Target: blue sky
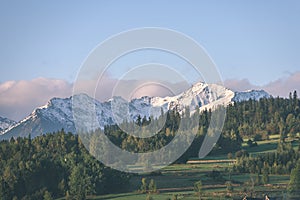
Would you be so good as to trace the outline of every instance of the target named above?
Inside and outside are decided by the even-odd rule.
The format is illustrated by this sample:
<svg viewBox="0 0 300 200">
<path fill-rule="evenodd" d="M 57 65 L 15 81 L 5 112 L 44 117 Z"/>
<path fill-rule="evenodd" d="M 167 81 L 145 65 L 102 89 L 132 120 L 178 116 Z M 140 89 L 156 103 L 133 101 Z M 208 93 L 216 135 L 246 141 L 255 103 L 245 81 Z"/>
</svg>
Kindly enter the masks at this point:
<svg viewBox="0 0 300 200">
<path fill-rule="evenodd" d="M 65 81 L 71 84 L 75 79 L 80 66 L 91 50 L 104 40 L 110 36 L 129 29 L 143 27 L 159 27 L 173 29 L 191 37 L 204 47 L 217 65 L 223 80 L 241 81 L 251 87 L 268 86 L 269 84 L 287 79 L 300 71 L 300 60 L 299 56 L 300 48 L 300 1 L 276 1 L 271 0 L 261 1 L 257 0 L 251 1 L 173 1 L 49 1 L 13 1 L 1 1 L 0 6 L 0 62 L 1 70 L 0 83 L 3 84 L 9 81 L 44 80 L 48 78 Z M 7 113 L 1 111 L 1 106 L 8 106 L 0 101 L 0 115 Z"/>
<path fill-rule="evenodd" d="M 89 1 L 84 3 L 77 1 L 2 1 L 0 8 L 0 21 L 1 25 L 0 40 L 0 65 L 2 69 L 0 81 L 32 79 L 38 77 L 60 78 L 72 82 L 76 78 L 76 74 L 81 64 L 88 54 L 96 45 L 110 36 L 119 32 L 138 27 L 163 27 L 173 29 L 191 36 L 205 48 L 217 65 L 224 79 L 239 78 L 246 78 L 255 84 L 263 84 L 299 70 L 300 34 L 300 1 L 150 1 Z"/>
</svg>

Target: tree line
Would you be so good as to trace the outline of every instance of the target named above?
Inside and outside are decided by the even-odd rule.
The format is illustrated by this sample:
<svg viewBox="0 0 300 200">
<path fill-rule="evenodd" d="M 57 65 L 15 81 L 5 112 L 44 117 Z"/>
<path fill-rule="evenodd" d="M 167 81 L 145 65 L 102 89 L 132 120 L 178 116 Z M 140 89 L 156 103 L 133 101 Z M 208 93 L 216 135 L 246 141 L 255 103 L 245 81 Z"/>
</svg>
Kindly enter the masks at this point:
<svg viewBox="0 0 300 200">
<path fill-rule="evenodd" d="M 243 173 L 264 174 L 262 173 L 273 174 L 290 174 L 293 168 L 295 168 L 300 157 L 300 143 L 295 150 L 291 142 L 286 142 L 280 141 L 278 145 L 277 151 L 273 152 L 264 153 L 260 153 L 255 156 L 250 156 L 246 151 L 242 154 L 237 154 L 237 163 L 232 167 L 235 172 Z"/>
</svg>

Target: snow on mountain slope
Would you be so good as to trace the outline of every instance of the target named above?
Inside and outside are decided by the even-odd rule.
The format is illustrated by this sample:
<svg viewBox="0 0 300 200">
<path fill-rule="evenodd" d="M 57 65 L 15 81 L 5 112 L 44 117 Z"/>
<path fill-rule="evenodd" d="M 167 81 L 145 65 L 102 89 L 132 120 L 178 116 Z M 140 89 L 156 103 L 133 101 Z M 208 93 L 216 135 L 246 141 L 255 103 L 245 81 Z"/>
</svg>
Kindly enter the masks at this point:
<svg viewBox="0 0 300 200">
<path fill-rule="evenodd" d="M 200 82 L 194 85 L 189 89 L 182 93 L 176 96 L 172 97 L 167 97 L 163 98 L 157 97 L 153 97 L 151 100 L 151 104 L 154 106 L 163 107 L 165 110 L 177 108 L 179 112 L 183 110 L 186 106 L 190 106 L 190 110 L 194 110 L 198 106 L 200 110 L 213 108 L 218 105 L 227 105 L 232 101 L 230 100 L 234 97 L 234 93 L 230 90 L 220 85 L 214 84 L 208 84 Z"/>
<path fill-rule="evenodd" d="M 232 100 L 237 102 L 246 101 L 250 99 L 254 100 L 258 100 L 262 98 L 270 98 L 270 95 L 266 92 L 263 90 L 247 90 L 249 91 L 239 92 L 235 92 L 235 95 L 233 99 Z"/>
<path fill-rule="evenodd" d="M 37 108 L 27 117 L 21 121 L 10 127 L 4 131 L 2 138 L 7 139 L 18 136 L 28 136 L 30 132 L 32 137 L 34 137 L 45 133 L 57 131 L 63 128 L 67 131 L 73 132 L 75 131 L 74 127 L 74 123 L 72 117 L 72 112 L 71 108 L 72 106 L 71 102 L 71 98 L 62 99 L 58 98 L 53 98 L 44 106 Z"/>
<path fill-rule="evenodd" d="M 0 133 L 1 135 L 1 131 L 5 130 L 6 129 L 15 124 L 16 122 L 7 118 L 0 117 Z"/>
<path fill-rule="evenodd" d="M 261 98 L 268 98 L 269 94 L 264 91 L 258 91 L 234 92 L 220 85 L 214 84 L 208 84 L 199 82 L 187 90 L 173 97 L 149 97 L 147 96 L 132 100 L 128 102 L 121 97 L 114 97 L 107 101 L 102 103 L 84 94 L 79 94 L 65 99 L 57 98 L 52 98 L 46 105 L 36 109 L 26 118 L 3 131 L 0 139 L 8 139 L 12 137 L 22 136 L 26 136 L 30 133 L 32 137 L 42 134 L 54 132 L 63 128 L 65 131 L 74 133 L 76 130 L 73 115 L 74 113 L 76 117 L 77 123 L 82 123 L 83 127 L 89 127 L 89 129 L 102 128 L 107 125 L 119 123 L 125 120 L 129 121 L 136 120 L 139 115 L 149 117 L 149 116 L 158 117 L 161 113 L 161 109 L 165 112 L 170 109 L 176 108 L 181 113 L 187 105 L 192 112 L 198 106 L 200 110 L 209 109 L 213 109 L 217 106 L 222 105 L 226 106 L 234 101 L 244 101 L 250 99 L 258 100 Z M 80 120 L 82 117 L 90 115 L 91 113 L 96 115 L 89 120 Z M 72 107 L 72 102 L 76 102 L 78 106 Z M 76 109 L 76 112 L 73 112 L 72 108 Z"/>
</svg>

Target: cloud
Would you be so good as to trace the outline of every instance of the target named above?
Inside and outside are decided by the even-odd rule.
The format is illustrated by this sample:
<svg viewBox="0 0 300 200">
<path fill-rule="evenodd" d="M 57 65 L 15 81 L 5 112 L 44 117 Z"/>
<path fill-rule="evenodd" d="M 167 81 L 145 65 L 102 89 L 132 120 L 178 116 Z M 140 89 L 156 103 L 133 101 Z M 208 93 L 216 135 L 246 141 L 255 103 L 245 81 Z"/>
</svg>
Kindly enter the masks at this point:
<svg viewBox="0 0 300 200">
<path fill-rule="evenodd" d="M 296 72 L 292 74 L 285 78 L 282 78 L 275 81 L 271 82 L 263 87 L 265 90 L 274 96 L 288 97 L 286 96 L 288 96 L 290 92 L 292 92 L 296 90 L 299 95 L 300 89 L 300 72 Z"/>
<path fill-rule="evenodd" d="M 34 108 L 45 104 L 51 98 L 55 96 L 58 97 L 63 97 L 70 96 L 72 91 L 72 84 L 65 81 L 56 79 L 37 78 L 32 80 L 10 81 L 0 84 L 0 115 L 15 120 L 19 120 L 23 118 L 30 113 L 31 113 Z"/>
<path fill-rule="evenodd" d="M 258 87 L 256 86 L 251 84 L 249 80 L 247 79 L 240 79 L 242 80 L 236 79 L 229 79 L 224 81 L 224 85 L 228 88 L 234 91 L 243 91 L 252 89 L 256 89 Z"/>
<path fill-rule="evenodd" d="M 240 80 L 236 79 L 232 79 L 224 81 L 224 84 L 226 87 L 235 91 L 243 91 L 251 89 L 262 89 L 266 91 L 270 94 L 275 97 L 279 96 L 282 97 L 288 97 L 289 93 L 292 92 L 296 90 L 299 95 L 300 91 L 300 72 L 296 72 L 291 74 L 286 77 L 281 78 L 271 82 L 265 85 L 260 86 L 251 84 L 249 80 L 247 79 L 242 79 Z"/>
</svg>

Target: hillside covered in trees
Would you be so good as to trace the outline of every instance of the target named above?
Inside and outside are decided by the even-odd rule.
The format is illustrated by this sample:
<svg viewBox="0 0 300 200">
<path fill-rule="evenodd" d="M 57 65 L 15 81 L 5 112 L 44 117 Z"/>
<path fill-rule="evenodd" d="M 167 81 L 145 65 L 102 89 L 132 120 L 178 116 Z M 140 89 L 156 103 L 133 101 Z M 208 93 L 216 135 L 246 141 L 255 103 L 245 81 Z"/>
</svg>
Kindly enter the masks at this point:
<svg viewBox="0 0 300 200">
<path fill-rule="evenodd" d="M 233 153 L 241 149 L 243 141 L 249 140 L 250 143 L 261 140 L 266 140 L 271 136 L 279 133 L 282 141 L 288 136 L 292 138 L 299 137 L 300 129 L 300 101 L 297 96 L 296 92 L 287 99 L 283 98 L 265 98 L 258 101 L 251 100 L 242 102 L 237 102 L 226 107 L 226 117 L 221 135 L 216 145 L 215 145 L 212 153 Z M 138 138 L 126 133 L 116 125 L 106 126 L 104 130 L 97 130 L 89 135 L 87 135 L 87 140 L 94 142 L 98 142 L 91 138 L 103 133 L 107 135 L 113 143 L 123 149 L 133 152 L 144 152 L 156 150 L 166 145 L 173 139 L 177 132 L 180 123 L 184 124 L 182 132 L 187 132 L 196 127 L 198 128 L 197 134 L 191 146 L 177 162 L 185 162 L 192 157 L 197 157 L 204 137 L 208 130 L 210 121 L 212 114 L 212 110 L 206 110 L 199 114 L 199 119 L 196 119 L 200 126 L 195 126 L 195 124 L 186 124 L 186 118 L 190 116 L 188 108 L 185 113 L 181 116 L 175 109 L 166 113 L 166 122 L 161 130 L 155 136 L 147 138 Z M 134 123 L 140 126 L 147 125 L 151 121 L 153 125 L 161 123 L 162 119 L 150 119 L 139 117 L 136 122 L 122 124 L 121 126 L 132 127 Z M 192 115 L 192 118 L 196 115 Z M 196 120 L 190 120 L 193 122 Z M 93 144 L 95 147 L 97 144 Z"/>
<path fill-rule="evenodd" d="M 0 195 L 1 199 L 21 199 L 40 200 L 47 197 L 60 197 L 65 195 L 71 199 L 76 196 L 76 199 L 85 199 L 86 194 L 102 194 L 112 192 L 125 186 L 128 180 L 128 175 L 108 168 L 92 157 L 82 145 L 78 136 L 70 133 L 66 134 L 63 130 L 54 134 L 48 134 L 34 138 L 19 138 L 8 141 L 2 141 L 0 144 Z"/>
</svg>

